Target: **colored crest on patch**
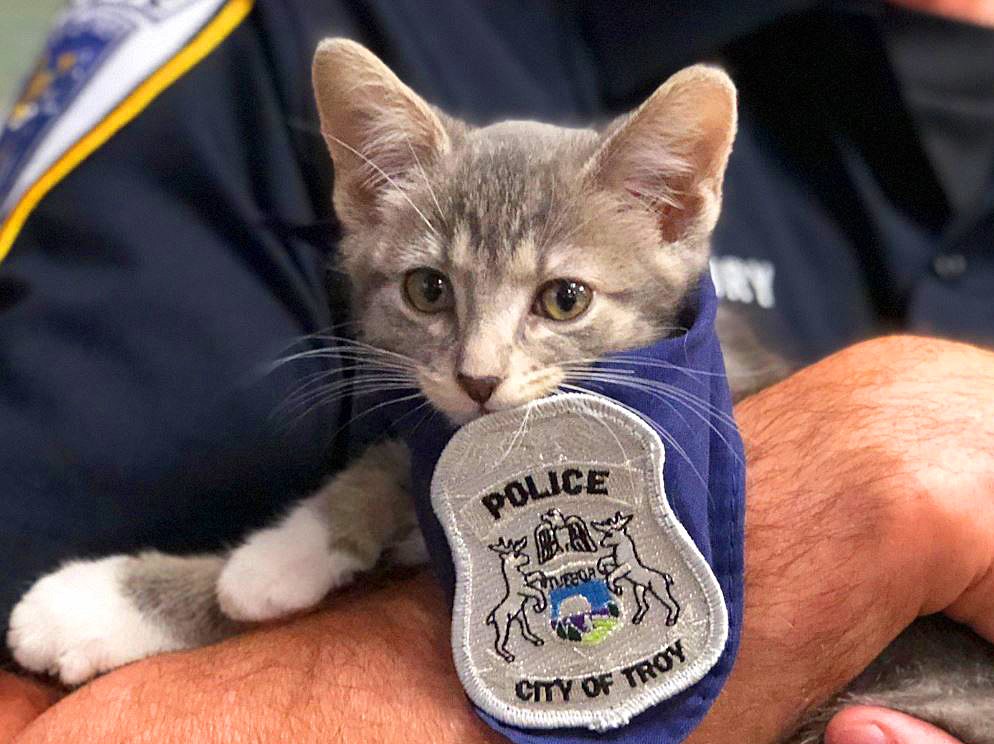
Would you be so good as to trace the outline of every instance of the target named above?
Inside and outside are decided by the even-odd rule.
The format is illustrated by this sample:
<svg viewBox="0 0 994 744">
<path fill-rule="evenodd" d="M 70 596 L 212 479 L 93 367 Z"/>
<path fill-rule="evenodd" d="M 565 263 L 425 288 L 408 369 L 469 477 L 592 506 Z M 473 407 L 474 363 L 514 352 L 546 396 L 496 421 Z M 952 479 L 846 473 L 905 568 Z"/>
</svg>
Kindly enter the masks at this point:
<svg viewBox="0 0 994 744">
<path fill-rule="evenodd" d="M 173 56 L 222 6 L 225 0 L 76 0 L 56 21 L 41 56 L 9 114 L 0 139 L 0 217 L 9 212 L 31 185 L 138 85 Z"/>
<path fill-rule="evenodd" d="M 635 715 L 700 681 L 719 659 L 728 635 L 727 613 L 718 580 L 667 503 L 663 479 L 664 447 L 653 427 L 625 409 L 603 398 L 569 394 L 541 400 L 522 408 L 483 416 L 460 429 L 438 461 L 432 484 L 432 505 L 446 532 L 457 571 L 452 640 L 457 669 L 467 693 L 480 708 L 509 725 L 539 728 L 580 727 L 604 730 L 624 725 Z"/>
</svg>

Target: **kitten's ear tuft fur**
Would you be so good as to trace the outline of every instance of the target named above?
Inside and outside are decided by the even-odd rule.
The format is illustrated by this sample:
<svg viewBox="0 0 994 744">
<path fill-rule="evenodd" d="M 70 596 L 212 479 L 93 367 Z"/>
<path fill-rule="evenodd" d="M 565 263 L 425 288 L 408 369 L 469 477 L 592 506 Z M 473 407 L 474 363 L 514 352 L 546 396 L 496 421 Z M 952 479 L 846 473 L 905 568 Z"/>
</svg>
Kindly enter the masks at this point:
<svg viewBox="0 0 994 744">
<path fill-rule="evenodd" d="M 391 189 L 403 190 L 417 173 L 450 147 L 449 135 L 438 114 L 369 50 L 348 39 L 326 39 L 319 44 L 313 61 L 312 76 L 322 132 L 334 162 L 334 200 L 336 212 L 347 230 L 354 230 L 377 223 L 383 195 Z"/>
<path fill-rule="evenodd" d="M 663 242 L 673 242 L 689 237 L 704 235 L 713 229 L 719 214 L 723 176 L 737 127 L 736 91 L 729 77 L 721 69 L 697 64 L 674 74 L 638 109 L 608 129 L 601 146 L 588 165 L 589 172 L 602 186 L 624 194 L 630 201 L 656 211 Z"/>
</svg>

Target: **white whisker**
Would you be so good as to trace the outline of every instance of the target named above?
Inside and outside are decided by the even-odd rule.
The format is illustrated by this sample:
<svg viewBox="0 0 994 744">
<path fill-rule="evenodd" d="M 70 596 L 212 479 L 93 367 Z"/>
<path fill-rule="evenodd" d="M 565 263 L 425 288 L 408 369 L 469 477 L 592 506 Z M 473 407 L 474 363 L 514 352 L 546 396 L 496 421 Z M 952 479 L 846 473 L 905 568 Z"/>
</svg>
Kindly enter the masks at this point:
<svg viewBox="0 0 994 744">
<path fill-rule="evenodd" d="M 446 224 L 444 213 L 426 172 L 409 138 L 405 136 L 409 148 L 427 188 L 438 212 L 440 219 Z"/>
<path fill-rule="evenodd" d="M 587 380 L 608 384 L 616 384 L 633 388 L 648 393 L 656 395 L 666 395 L 685 402 L 714 416 L 730 427 L 735 428 L 735 421 L 731 416 L 704 399 L 680 388 L 672 385 L 642 378 L 599 373 L 595 371 L 584 373 L 580 376 Z M 579 376 L 574 373 L 574 377 Z"/>
<path fill-rule="evenodd" d="M 423 393 L 419 391 L 416 393 L 398 398 L 386 400 L 353 416 L 335 431 L 334 435 L 339 434 L 343 430 L 360 419 L 370 414 L 387 406 L 402 403 L 424 397 Z"/>
<path fill-rule="evenodd" d="M 333 390 L 324 390 L 314 391 L 294 401 L 288 401 L 277 408 L 274 412 L 274 416 L 288 416 L 299 410 L 303 410 L 302 415 L 306 415 L 317 408 L 328 405 L 342 399 L 359 397 L 365 395 L 389 391 L 412 390 L 417 388 L 408 382 L 389 382 L 377 381 L 354 386 L 346 386 Z"/>
<path fill-rule="evenodd" d="M 329 397 L 336 393 L 342 393 L 342 397 L 349 395 L 357 395 L 363 391 L 375 391 L 381 389 L 390 389 L 396 386 L 412 388 L 417 386 L 411 379 L 400 377 L 378 377 L 373 379 L 350 379 L 297 391 L 287 397 L 277 410 L 289 409 L 305 403 L 324 397 Z"/>
<path fill-rule="evenodd" d="M 405 190 L 392 177 L 365 155 L 340 139 L 322 129 L 322 135 L 327 139 L 331 139 L 361 159 L 367 164 L 374 169 L 393 186 L 415 211 L 432 233 L 437 235 L 437 230 L 424 214 L 414 203 L 407 194 Z"/>
<path fill-rule="evenodd" d="M 696 408 L 706 406 L 703 401 L 677 388 L 667 391 L 662 391 L 646 387 L 638 381 L 627 379 L 600 379 L 586 377 L 578 381 L 587 381 L 593 384 L 612 384 L 637 390 L 652 396 L 666 405 L 690 428 L 690 424 L 682 414 L 674 407 L 673 403 L 678 403 L 695 416 L 719 437 L 738 462 L 742 462 L 741 457 L 726 437 L 715 425 L 706 414 Z M 705 411 L 713 415 L 720 413 L 729 420 L 719 417 L 732 431 L 736 431 L 734 419 L 732 419 L 718 409 L 710 410 L 705 407 Z M 673 393 L 680 393 L 679 397 Z"/>
<path fill-rule="evenodd" d="M 525 414 L 520 425 L 511 439 L 510 443 L 496 463 L 498 465 L 502 463 L 509 455 L 513 450 L 519 438 L 523 439 L 527 432 L 527 424 L 532 410 L 531 406 L 527 406 L 525 410 Z"/>
<path fill-rule="evenodd" d="M 643 414 L 636 409 L 599 392 L 582 386 L 564 384 L 560 386 L 565 389 L 588 394 L 596 396 L 620 406 L 637 416 L 651 426 L 670 447 L 681 456 L 698 478 L 704 487 L 707 488 L 707 482 L 700 473 L 684 449 L 669 432 L 656 422 L 651 419 L 647 419 Z"/>
</svg>

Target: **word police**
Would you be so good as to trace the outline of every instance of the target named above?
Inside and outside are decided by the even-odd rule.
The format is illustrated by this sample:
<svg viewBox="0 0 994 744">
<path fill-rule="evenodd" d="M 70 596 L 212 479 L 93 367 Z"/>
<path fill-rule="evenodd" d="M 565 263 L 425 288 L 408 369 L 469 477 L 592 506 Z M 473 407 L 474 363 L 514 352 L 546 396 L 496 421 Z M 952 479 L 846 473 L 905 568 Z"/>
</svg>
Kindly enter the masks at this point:
<svg viewBox="0 0 994 744">
<path fill-rule="evenodd" d="M 520 679 L 515 684 L 515 694 L 522 701 L 541 703 L 548 702 L 566 702 L 581 697 L 592 698 L 610 695 L 611 688 L 615 682 L 614 672 L 609 672 L 580 678 L 569 679 L 557 678 L 550 680 L 538 680 Z M 619 670 L 628 688 L 635 688 L 672 671 L 676 665 L 686 663 L 686 657 L 682 644 L 682 639 L 678 639 L 666 648 L 653 656 L 630 665 Z"/>
<path fill-rule="evenodd" d="M 509 505 L 514 508 L 524 506 L 529 502 L 564 494 L 578 495 L 584 492 L 591 495 L 608 495 L 607 482 L 610 472 L 605 470 L 567 468 L 561 471 L 555 470 L 547 472 L 540 476 L 529 475 L 509 482 L 500 490 L 488 493 L 481 498 L 481 503 L 493 517 L 495 521 L 500 519 L 502 510 Z"/>
</svg>

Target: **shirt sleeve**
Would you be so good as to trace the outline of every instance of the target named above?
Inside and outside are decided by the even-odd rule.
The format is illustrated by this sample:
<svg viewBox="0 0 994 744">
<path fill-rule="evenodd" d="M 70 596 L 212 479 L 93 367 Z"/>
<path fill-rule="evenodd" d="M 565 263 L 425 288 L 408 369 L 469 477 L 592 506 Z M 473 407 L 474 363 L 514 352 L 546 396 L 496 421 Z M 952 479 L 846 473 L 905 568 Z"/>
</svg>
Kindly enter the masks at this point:
<svg viewBox="0 0 994 744">
<path fill-rule="evenodd" d="M 300 339 L 338 321 L 326 294 L 325 266 L 334 231 L 327 194 L 330 165 L 317 138 L 295 130 L 296 102 L 288 102 L 286 77 L 307 81 L 308 70 L 273 64 L 272 35 L 262 34 L 255 11 L 232 26 L 212 50 L 148 100 L 116 132 L 51 185 L 23 219 L 0 266 L 0 566 L 0 616 L 4 624 L 14 603 L 35 579 L 64 560 L 151 548 L 175 551 L 214 549 L 262 523 L 290 500 L 305 495 L 336 462 L 334 435 L 343 422 L 335 404 L 306 410 L 286 404 L 318 367 L 307 358 L 274 367 L 273 361 L 303 348 Z"/>
</svg>

